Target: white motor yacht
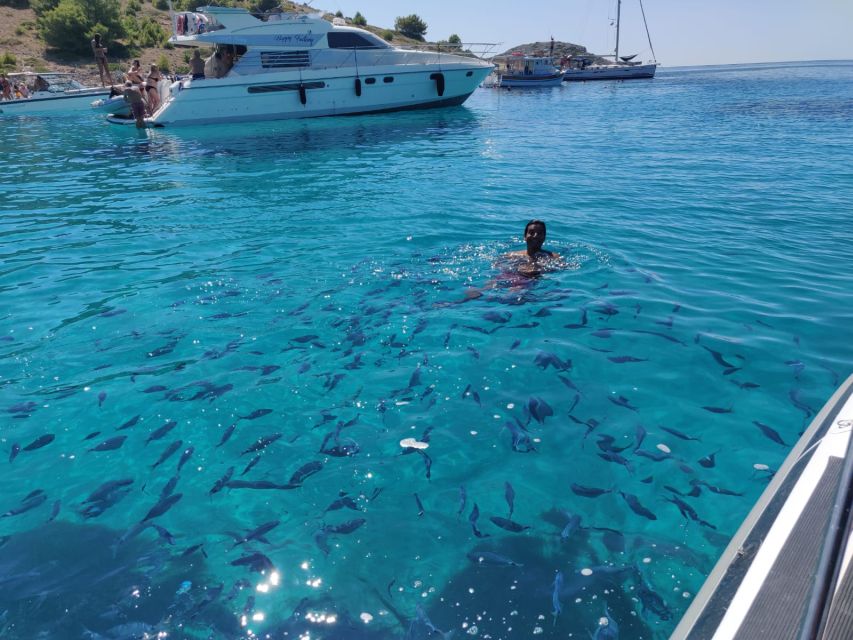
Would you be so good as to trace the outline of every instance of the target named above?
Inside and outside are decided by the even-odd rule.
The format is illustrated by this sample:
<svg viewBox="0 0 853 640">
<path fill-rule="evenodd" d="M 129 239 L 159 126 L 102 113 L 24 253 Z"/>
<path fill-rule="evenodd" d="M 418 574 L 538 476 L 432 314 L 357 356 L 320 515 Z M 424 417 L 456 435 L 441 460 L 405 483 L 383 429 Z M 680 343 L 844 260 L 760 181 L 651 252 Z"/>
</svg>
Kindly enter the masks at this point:
<svg viewBox="0 0 853 640">
<path fill-rule="evenodd" d="M 73 79 L 70 73 L 51 72 L 37 73 L 33 72 L 7 73 L 10 82 L 27 86 L 30 97 L 0 102 L 0 113 L 7 115 L 22 115 L 52 113 L 85 110 L 89 108 L 94 99 L 108 97 L 111 91 L 110 87 L 86 87 Z"/>
<path fill-rule="evenodd" d="M 204 6 L 195 12 L 178 13 L 173 16 L 174 33 L 169 41 L 177 46 L 212 47 L 214 52 L 205 65 L 205 77 L 185 78 L 161 89 L 161 105 L 147 121 L 152 126 L 165 126 L 300 118 L 371 113 L 461 105 L 494 67 L 480 58 L 441 51 L 418 51 L 394 47 L 369 31 L 331 23 L 317 15 L 272 13 L 261 20 L 243 9 Z"/>
</svg>

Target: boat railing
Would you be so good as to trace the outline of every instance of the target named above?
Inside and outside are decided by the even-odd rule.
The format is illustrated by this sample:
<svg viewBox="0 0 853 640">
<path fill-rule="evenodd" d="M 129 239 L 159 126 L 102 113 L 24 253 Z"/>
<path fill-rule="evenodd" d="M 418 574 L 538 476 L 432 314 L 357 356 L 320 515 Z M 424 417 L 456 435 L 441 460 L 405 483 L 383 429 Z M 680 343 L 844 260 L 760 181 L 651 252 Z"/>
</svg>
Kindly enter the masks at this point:
<svg viewBox="0 0 853 640">
<path fill-rule="evenodd" d="M 457 59 L 464 54 L 446 51 L 414 50 L 391 48 L 387 49 L 320 49 L 311 51 L 311 68 L 316 69 L 359 68 L 364 67 L 365 73 L 369 73 L 368 68 L 385 64 L 421 66 L 440 64 L 451 55 Z M 470 55 L 472 59 L 483 62 L 481 57 Z"/>
</svg>

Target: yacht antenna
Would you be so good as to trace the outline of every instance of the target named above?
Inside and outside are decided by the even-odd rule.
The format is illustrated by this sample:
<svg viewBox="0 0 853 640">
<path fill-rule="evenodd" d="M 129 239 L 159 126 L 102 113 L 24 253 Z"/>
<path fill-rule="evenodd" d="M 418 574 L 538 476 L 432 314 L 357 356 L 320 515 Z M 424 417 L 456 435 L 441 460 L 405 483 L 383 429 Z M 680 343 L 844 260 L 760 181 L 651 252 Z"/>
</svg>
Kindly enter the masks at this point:
<svg viewBox="0 0 853 640">
<path fill-rule="evenodd" d="M 647 37 L 652 54 L 654 60 L 656 61 L 656 57 L 651 40 L 643 7 L 642 0 L 639 0 L 639 2 L 643 18 L 645 28 L 647 35 Z"/>
<path fill-rule="evenodd" d="M 617 7 L 616 30 L 616 40 L 614 62 L 618 64 L 619 53 L 619 46 L 620 24 L 621 4 L 621 0 L 617 0 Z"/>
</svg>

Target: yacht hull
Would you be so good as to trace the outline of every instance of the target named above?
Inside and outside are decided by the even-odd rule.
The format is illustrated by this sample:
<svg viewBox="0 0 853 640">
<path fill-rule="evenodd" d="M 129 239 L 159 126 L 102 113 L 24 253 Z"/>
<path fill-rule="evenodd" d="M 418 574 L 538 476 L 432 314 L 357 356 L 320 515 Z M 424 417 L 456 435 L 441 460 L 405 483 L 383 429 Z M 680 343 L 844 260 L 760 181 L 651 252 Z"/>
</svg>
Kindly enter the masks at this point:
<svg viewBox="0 0 853 640">
<path fill-rule="evenodd" d="M 262 77 L 231 76 L 221 79 L 187 80 L 172 86 L 169 97 L 149 121 L 154 125 L 173 126 L 236 122 L 293 119 L 374 113 L 443 107 L 462 104 L 491 70 L 490 66 L 477 65 L 463 66 L 418 65 L 416 70 L 391 67 L 384 69 L 371 68 L 370 73 L 356 77 L 350 74 L 313 72 L 266 74 Z"/>
<path fill-rule="evenodd" d="M 21 99 L 0 102 L 0 113 L 7 115 L 23 115 L 83 111 L 89 109 L 93 100 L 109 97 L 110 89 L 82 90 L 78 92 L 33 97 L 28 99 Z"/>
<path fill-rule="evenodd" d="M 563 81 L 611 80 L 621 80 L 630 79 L 653 78 L 656 70 L 656 64 L 646 64 L 644 65 L 632 65 L 628 66 L 612 65 L 593 66 L 582 69 L 566 69 L 563 74 Z"/>
</svg>

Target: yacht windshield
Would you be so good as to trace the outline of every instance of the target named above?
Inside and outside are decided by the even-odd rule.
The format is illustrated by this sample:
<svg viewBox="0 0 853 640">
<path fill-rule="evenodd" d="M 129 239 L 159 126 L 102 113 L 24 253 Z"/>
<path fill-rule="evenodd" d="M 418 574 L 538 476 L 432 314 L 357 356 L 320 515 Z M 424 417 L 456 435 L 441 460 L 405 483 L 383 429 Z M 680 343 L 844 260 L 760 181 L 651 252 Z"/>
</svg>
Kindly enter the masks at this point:
<svg viewBox="0 0 853 640">
<path fill-rule="evenodd" d="M 329 31 L 327 35 L 328 39 L 328 47 L 332 49 L 367 49 L 386 48 L 389 46 L 384 41 L 370 33 L 362 33 L 350 31 Z"/>
</svg>

